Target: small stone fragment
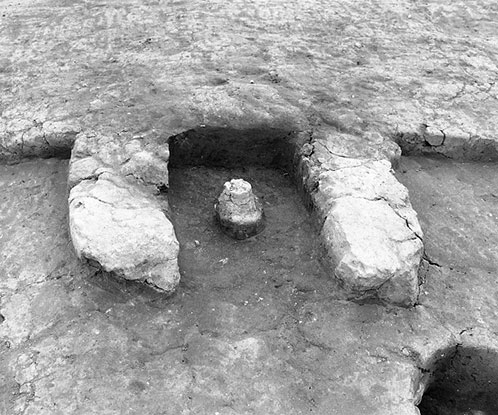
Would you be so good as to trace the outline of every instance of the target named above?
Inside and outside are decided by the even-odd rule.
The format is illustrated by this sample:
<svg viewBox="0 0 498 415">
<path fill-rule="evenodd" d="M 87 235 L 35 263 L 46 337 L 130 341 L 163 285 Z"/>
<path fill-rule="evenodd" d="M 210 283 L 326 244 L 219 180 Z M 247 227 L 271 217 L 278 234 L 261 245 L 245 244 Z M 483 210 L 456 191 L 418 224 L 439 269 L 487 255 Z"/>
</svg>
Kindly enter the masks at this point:
<svg viewBox="0 0 498 415">
<path fill-rule="evenodd" d="M 224 184 L 224 188 L 215 206 L 216 217 L 223 231 L 233 238 L 241 240 L 255 235 L 261 232 L 264 228 L 264 217 L 262 205 L 257 197 L 253 194 L 251 184 L 244 180 L 240 179 L 233 179 Z"/>
<path fill-rule="evenodd" d="M 445 135 L 443 131 L 434 127 L 429 126 L 425 128 L 424 134 L 424 138 L 426 143 L 431 146 L 436 147 L 443 145 L 445 140 Z"/>
</svg>

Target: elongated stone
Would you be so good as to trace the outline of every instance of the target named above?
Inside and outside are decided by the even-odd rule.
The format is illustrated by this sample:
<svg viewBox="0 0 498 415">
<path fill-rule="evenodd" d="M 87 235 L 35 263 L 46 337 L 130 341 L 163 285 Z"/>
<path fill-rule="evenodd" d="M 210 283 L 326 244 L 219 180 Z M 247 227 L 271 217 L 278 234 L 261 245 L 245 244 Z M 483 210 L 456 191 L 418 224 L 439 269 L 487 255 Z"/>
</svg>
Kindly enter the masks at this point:
<svg viewBox="0 0 498 415">
<path fill-rule="evenodd" d="M 302 182 L 321 227 L 320 233 L 325 255 L 324 261 L 331 274 L 340 280 L 352 299 L 376 298 L 388 303 L 409 307 L 417 303 L 421 283 L 418 272 L 423 253 L 423 234 L 415 212 L 411 205 L 407 189 L 395 179 L 392 169 L 397 151 L 392 151 L 389 145 L 382 146 L 383 151 L 377 151 L 377 147 L 366 148 L 357 137 L 344 142 L 345 135 L 336 136 L 332 133 L 321 136 L 313 143 L 313 151 L 303 157 L 301 165 Z"/>
<path fill-rule="evenodd" d="M 180 277 L 177 260 L 179 249 L 173 226 L 163 212 L 158 202 L 151 196 L 138 187 L 110 171 L 104 171 L 95 178 L 82 181 L 71 189 L 69 199 L 70 232 L 73 244 L 78 257 L 97 264 L 103 269 L 125 279 L 145 282 L 160 291 L 172 292 L 178 284 Z"/>
<path fill-rule="evenodd" d="M 383 200 L 369 200 L 353 197 L 343 197 L 334 202 L 322 229 L 322 237 L 325 244 L 327 253 L 326 257 L 336 276 L 352 294 L 361 297 L 375 292 L 378 298 L 394 304 L 409 306 L 416 302 L 419 292 L 418 268 L 423 250 L 423 243 L 406 224 L 406 220 L 399 215 Z"/>
</svg>

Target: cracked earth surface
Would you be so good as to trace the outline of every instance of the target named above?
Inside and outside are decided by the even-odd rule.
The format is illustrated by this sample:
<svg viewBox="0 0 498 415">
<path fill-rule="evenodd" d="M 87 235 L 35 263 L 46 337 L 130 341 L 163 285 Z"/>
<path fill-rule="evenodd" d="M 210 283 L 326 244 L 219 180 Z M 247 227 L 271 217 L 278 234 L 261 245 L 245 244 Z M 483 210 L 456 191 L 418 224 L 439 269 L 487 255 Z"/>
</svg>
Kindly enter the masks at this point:
<svg viewBox="0 0 498 415">
<path fill-rule="evenodd" d="M 199 125 L 242 127 L 268 123 L 291 125 L 297 128 L 316 123 L 351 131 L 376 130 L 388 135 L 419 135 L 421 125 L 427 125 L 430 132 L 444 133 L 448 142 L 495 142 L 498 87 L 495 83 L 497 46 L 496 37 L 498 7 L 495 2 L 482 0 L 466 3 L 437 0 L 418 2 L 404 1 L 394 4 L 388 1 L 330 2 L 316 0 L 305 2 L 251 1 L 239 0 L 228 3 L 219 1 L 136 2 L 54 1 L 2 2 L 0 81 L 2 88 L 0 128 L 4 157 L 59 152 L 82 129 L 97 129 L 118 132 L 142 133 L 156 129 L 171 135 Z"/>
<path fill-rule="evenodd" d="M 170 202 L 182 249 L 183 280 L 176 295 L 168 299 L 146 288 L 117 281 L 80 264 L 73 254 L 67 230 L 66 186 L 67 162 L 53 159 L 2 167 L 2 243 L 1 354 L 2 378 L 1 413 L 10 414 L 130 414 L 147 413 L 294 414 L 308 413 L 331 414 L 412 414 L 420 368 L 427 368 L 433 353 L 446 346 L 464 343 L 496 348 L 498 290 L 493 265 L 497 259 L 493 219 L 498 212 L 490 201 L 495 191 L 487 179 L 498 173 L 493 165 L 459 164 L 451 161 L 403 157 L 398 176 L 410 190 L 427 236 L 427 256 L 433 265 L 426 264 L 425 283 L 419 305 L 412 309 L 349 302 L 336 284 L 324 274 L 318 261 L 313 227 L 289 179 L 281 173 L 252 168 L 234 173 L 253 181 L 257 193 L 264 196 L 269 226 L 262 235 L 245 242 L 234 242 L 219 232 L 213 223 L 211 205 L 226 178 L 234 172 L 198 168 L 172 170 Z M 450 239 L 459 251 L 443 249 Z"/>
<path fill-rule="evenodd" d="M 422 273 L 425 281 L 418 305 L 411 309 L 350 302 L 333 281 L 324 277 L 316 260 L 314 231 L 297 195 L 284 177 L 249 171 L 273 203 L 288 212 L 275 220 L 276 236 L 265 233 L 255 242 L 236 244 L 217 235 L 203 210 L 218 194 L 211 194 L 225 173 L 202 173 L 207 188 L 198 190 L 198 172 L 185 170 L 175 180 L 191 190 L 172 195 L 172 208 L 178 224 L 185 274 L 178 293 L 169 299 L 130 283 L 118 282 L 77 261 L 67 231 L 67 162 L 53 159 L 0 167 L 1 190 L 0 414 L 302 414 L 417 414 L 414 403 L 420 396 L 419 381 L 438 349 L 459 344 L 496 349 L 498 287 L 496 283 L 496 165 L 403 157 L 396 177 L 407 186 L 425 234 L 426 253 Z M 1 2 L 0 49 L 0 155 L 9 163 L 27 156 L 67 155 L 75 135 L 86 128 L 128 136 L 160 131 L 168 137 L 200 125 L 239 128 L 267 125 L 302 130 L 331 129 L 359 136 L 369 130 L 400 140 L 405 151 L 440 152 L 460 159 L 496 159 L 497 91 L 496 84 L 498 6 L 492 1 L 353 2 L 197 1 L 60 2 Z M 232 259 L 246 261 L 243 274 Z M 175 213 L 175 205 L 195 218 Z"/>
</svg>

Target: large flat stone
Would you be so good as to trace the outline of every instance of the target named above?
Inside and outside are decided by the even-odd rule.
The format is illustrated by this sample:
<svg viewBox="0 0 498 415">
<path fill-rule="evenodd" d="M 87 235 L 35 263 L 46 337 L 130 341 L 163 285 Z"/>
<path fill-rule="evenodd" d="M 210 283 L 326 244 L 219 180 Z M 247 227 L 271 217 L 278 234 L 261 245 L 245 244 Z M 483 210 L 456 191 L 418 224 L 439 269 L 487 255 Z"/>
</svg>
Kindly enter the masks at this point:
<svg viewBox="0 0 498 415">
<path fill-rule="evenodd" d="M 159 203 L 142 190 L 110 171 L 104 171 L 95 178 L 82 181 L 71 189 L 69 199 L 70 230 L 72 241 L 78 257 L 98 263 L 104 270 L 129 280 L 136 280 L 147 283 L 160 290 L 170 292 L 176 288 L 180 278 L 177 260 L 179 249 L 173 226 L 163 212 Z"/>
<path fill-rule="evenodd" d="M 320 136 L 310 143 L 311 149 L 303 154 L 300 168 L 304 189 L 308 194 L 318 222 L 321 227 L 321 236 L 325 252 L 325 262 L 330 270 L 331 275 L 341 280 L 353 298 L 375 297 L 392 304 L 411 306 L 417 302 L 419 290 L 418 268 L 423 254 L 422 231 L 415 212 L 411 206 L 408 191 L 394 176 L 392 166 L 399 159 L 399 150 L 390 142 L 377 135 L 354 135 L 322 132 Z"/>
<path fill-rule="evenodd" d="M 423 249 L 423 244 L 417 235 L 406 226 L 406 221 L 402 218 L 383 200 L 369 200 L 348 196 L 336 200 L 328 214 L 321 232 L 327 254 L 326 259 L 334 273 L 355 296 L 373 295 L 388 302 L 401 305 L 413 305 L 418 297 L 419 289 L 418 270 Z"/>
</svg>

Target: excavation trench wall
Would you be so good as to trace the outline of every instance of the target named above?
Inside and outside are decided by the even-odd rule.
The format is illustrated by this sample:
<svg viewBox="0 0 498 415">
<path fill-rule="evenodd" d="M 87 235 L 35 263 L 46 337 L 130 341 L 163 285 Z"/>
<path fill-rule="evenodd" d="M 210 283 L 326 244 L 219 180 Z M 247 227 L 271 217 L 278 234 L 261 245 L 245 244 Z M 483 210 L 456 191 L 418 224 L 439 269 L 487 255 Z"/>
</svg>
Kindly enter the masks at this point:
<svg viewBox="0 0 498 415">
<path fill-rule="evenodd" d="M 65 123 L 61 122 L 53 122 L 39 123 L 33 120 L 33 124 L 24 131 L 13 133 L 6 132 L 3 137 L 0 130 L 0 162 L 7 164 L 13 164 L 26 159 L 43 158 L 52 158 L 69 159 L 71 156 L 71 150 L 74 144 L 76 138 L 80 131 L 79 124 L 75 121 Z"/>
<path fill-rule="evenodd" d="M 422 415 L 435 415 L 494 414 L 498 413 L 498 403 L 496 399 L 498 395 L 498 353 L 494 350 L 483 347 L 469 347 L 459 344 L 439 351 L 434 354 L 433 363 L 429 366 L 429 370 L 423 378 L 422 382 L 425 383 L 425 392 L 418 407 Z"/>
<path fill-rule="evenodd" d="M 247 165 L 256 166 L 261 166 L 285 170 L 289 173 L 294 173 L 297 162 L 297 151 L 304 142 L 302 136 L 294 132 L 280 129 L 258 127 L 242 130 L 230 128 L 204 127 L 198 127 L 169 138 L 169 145 L 170 157 L 169 164 L 173 167 L 200 165 L 211 167 L 218 167 L 233 168 Z"/>
<path fill-rule="evenodd" d="M 311 189 L 307 180 L 302 177 L 307 172 L 303 166 L 302 147 L 310 142 L 310 135 L 306 133 L 267 127 L 258 127 L 247 129 L 222 128 L 205 126 L 192 129 L 170 137 L 168 141 L 170 154 L 169 165 L 173 168 L 192 166 L 218 167 L 230 169 L 248 166 L 258 166 L 282 170 L 289 174 L 302 197 L 303 202 L 312 216 L 318 229 L 323 223 L 316 214 L 316 207 L 311 196 Z"/>
<path fill-rule="evenodd" d="M 494 139 L 485 138 L 462 133 L 453 133 L 450 131 L 431 128 L 425 125 L 421 125 L 418 131 L 406 132 L 399 132 L 393 135 L 393 140 L 399 145 L 402 150 L 403 155 L 407 156 L 414 155 L 440 155 L 460 161 L 473 161 L 494 162 L 498 161 L 498 142 Z"/>
</svg>

